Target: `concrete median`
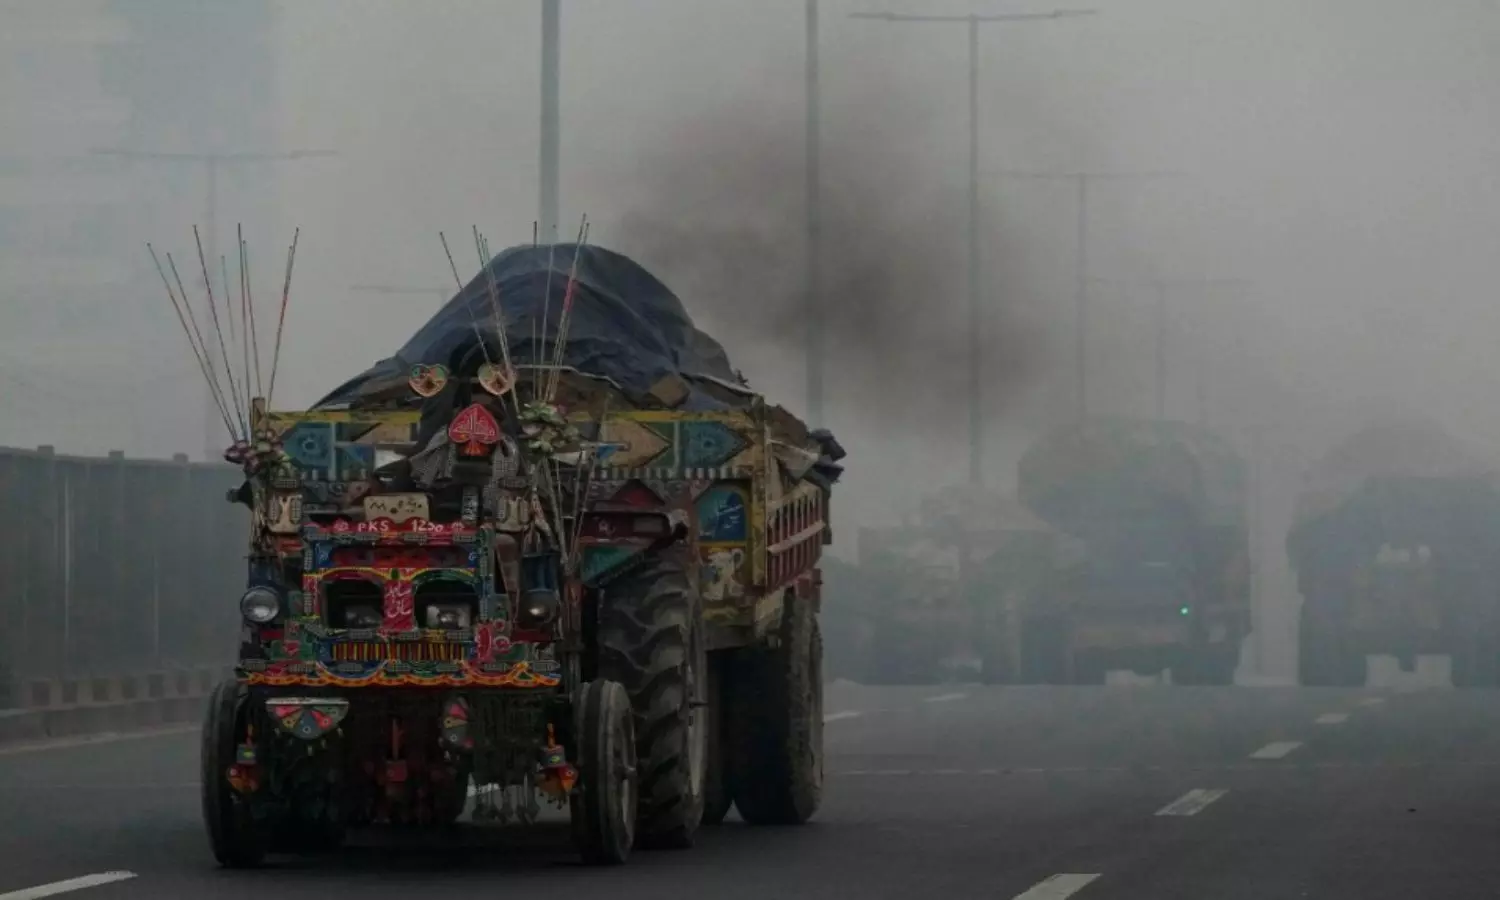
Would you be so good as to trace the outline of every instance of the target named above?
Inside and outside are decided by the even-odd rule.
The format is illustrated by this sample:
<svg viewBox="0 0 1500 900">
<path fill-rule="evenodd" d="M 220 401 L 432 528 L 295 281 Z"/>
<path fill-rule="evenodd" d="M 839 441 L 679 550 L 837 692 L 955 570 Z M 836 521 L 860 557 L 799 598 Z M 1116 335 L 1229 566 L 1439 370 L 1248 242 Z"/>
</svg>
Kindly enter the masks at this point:
<svg viewBox="0 0 1500 900">
<path fill-rule="evenodd" d="M 0 746 L 137 731 L 196 722 L 200 718 L 205 700 L 218 682 L 233 675 L 229 668 L 205 667 L 135 674 L 59 679 L 32 679 L 23 682 L 10 692 L 25 705 L 17 709 L 0 709 Z"/>
</svg>

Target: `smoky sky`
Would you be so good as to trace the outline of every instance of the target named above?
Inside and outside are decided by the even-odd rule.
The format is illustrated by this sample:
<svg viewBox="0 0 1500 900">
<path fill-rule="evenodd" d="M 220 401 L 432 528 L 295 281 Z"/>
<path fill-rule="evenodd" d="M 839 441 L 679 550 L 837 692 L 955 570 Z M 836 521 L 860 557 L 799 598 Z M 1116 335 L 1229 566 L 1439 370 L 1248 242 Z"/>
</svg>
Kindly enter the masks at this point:
<svg viewBox="0 0 1500 900">
<path fill-rule="evenodd" d="M 882 151 L 881 134 L 891 127 L 915 133 L 932 127 L 930 111 L 886 78 L 842 99 L 840 114 L 819 128 L 821 171 L 818 211 L 819 248 L 811 298 L 805 272 L 808 251 L 805 108 L 800 97 L 741 91 L 729 99 L 703 104 L 636 151 L 615 236 L 619 247 L 659 274 L 694 311 L 712 318 L 729 344 L 779 344 L 791 365 L 804 350 L 810 314 L 822 321 L 823 366 L 841 368 L 839 404 L 887 400 L 893 407 L 921 400 L 931 406 L 963 403 L 969 349 L 967 247 L 967 194 L 961 190 L 934 190 L 920 174 L 921 161 Z M 982 280 L 984 375 L 992 403 L 998 404 L 1029 375 L 1037 352 L 1020 318 L 1003 301 L 1006 271 L 990 262 Z"/>
</svg>

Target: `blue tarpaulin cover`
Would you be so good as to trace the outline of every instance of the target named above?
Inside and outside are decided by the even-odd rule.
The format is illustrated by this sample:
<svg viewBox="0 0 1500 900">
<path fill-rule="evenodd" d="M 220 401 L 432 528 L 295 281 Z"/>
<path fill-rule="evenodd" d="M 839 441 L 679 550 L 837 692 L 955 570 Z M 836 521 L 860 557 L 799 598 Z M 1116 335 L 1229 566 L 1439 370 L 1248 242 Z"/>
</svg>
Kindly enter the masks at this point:
<svg viewBox="0 0 1500 900">
<path fill-rule="evenodd" d="M 471 375 L 485 359 L 478 351 L 481 333 L 490 359 L 500 359 L 489 289 L 492 274 L 504 316 L 511 359 L 517 366 L 553 360 L 553 343 L 575 254 L 579 257 L 570 324 L 564 346 L 563 363 L 585 373 L 610 378 L 629 395 L 639 396 L 664 376 L 674 374 L 686 379 L 703 375 L 734 384 L 739 380 L 721 344 L 695 327 L 682 302 L 647 270 L 622 254 L 592 245 L 561 244 L 511 247 L 495 256 L 484 271 L 479 273 L 397 352 L 336 389 L 316 404 L 319 409 L 353 403 L 406 381 L 413 366 L 443 364 L 455 375 Z M 726 405 L 695 388 L 681 408 L 693 410 L 721 409 Z M 549 336 L 534 343 L 533 334 Z"/>
</svg>

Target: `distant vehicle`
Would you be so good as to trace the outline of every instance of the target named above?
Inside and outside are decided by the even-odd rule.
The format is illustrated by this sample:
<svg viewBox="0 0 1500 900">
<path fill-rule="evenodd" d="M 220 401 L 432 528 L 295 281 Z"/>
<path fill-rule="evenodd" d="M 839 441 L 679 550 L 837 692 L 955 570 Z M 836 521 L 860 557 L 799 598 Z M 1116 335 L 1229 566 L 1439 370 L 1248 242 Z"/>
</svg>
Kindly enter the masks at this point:
<svg viewBox="0 0 1500 900">
<path fill-rule="evenodd" d="M 955 484 L 923 498 L 918 514 L 904 525 L 859 529 L 859 565 L 839 577 L 857 580 L 863 595 L 840 605 L 840 617 L 853 619 L 858 630 L 851 676 L 866 683 L 925 684 L 958 681 L 1008 682 L 1015 679 L 1006 633 L 1013 609 L 1037 602 L 1051 583 L 1054 547 L 1062 538 L 1011 498 L 990 490 Z"/>
<path fill-rule="evenodd" d="M 1080 560 L 1060 565 L 1059 581 L 1047 594 L 1047 602 L 1031 605 L 1011 629 L 1020 670 L 1054 683 L 1099 683 L 1110 669 L 1129 669 L 1144 675 L 1169 670 L 1174 684 L 1231 684 L 1242 644 L 1251 627 L 1245 464 L 1226 442 L 1206 429 L 1182 423 L 1103 419 L 1061 427 L 1035 443 L 1019 462 L 1020 499 L 1038 517 L 1079 542 Z"/>
<path fill-rule="evenodd" d="M 843 449 L 738 382 L 716 342 L 694 329 L 679 301 L 629 259 L 597 248 L 516 247 L 499 255 L 400 351 L 304 412 L 280 412 L 254 400 L 249 434 L 225 456 L 244 466 L 247 482 L 230 496 L 254 513 L 249 586 L 238 605 L 244 622 L 235 676 L 214 692 L 202 733 L 202 802 L 214 854 L 225 867 L 257 866 L 268 852 L 308 852 L 338 845 L 348 825 L 443 825 L 464 811 L 471 783 L 480 788 L 476 818 L 533 821 L 546 801 L 569 810 L 578 851 L 587 863 L 620 864 L 635 846 L 690 846 L 701 823 L 721 821 L 732 803 L 751 824 L 803 824 L 817 811 L 822 793 L 822 691 L 818 561 L 829 536 L 827 509 Z M 560 308 L 573 330 L 557 335 Z M 563 274 L 580 257 L 578 283 Z"/>
<path fill-rule="evenodd" d="M 1367 655 L 1392 654 L 1408 672 L 1419 654 L 1449 655 L 1454 686 L 1495 685 L 1500 671 L 1500 489 L 1488 467 L 1435 426 L 1398 421 L 1370 427 L 1342 441 L 1309 471 L 1286 547 L 1304 600 L 1300 615 L 1299 656 L 1300 682 L 1310 686 L 1353 686 L 1365 683 Z"/>
</svg>

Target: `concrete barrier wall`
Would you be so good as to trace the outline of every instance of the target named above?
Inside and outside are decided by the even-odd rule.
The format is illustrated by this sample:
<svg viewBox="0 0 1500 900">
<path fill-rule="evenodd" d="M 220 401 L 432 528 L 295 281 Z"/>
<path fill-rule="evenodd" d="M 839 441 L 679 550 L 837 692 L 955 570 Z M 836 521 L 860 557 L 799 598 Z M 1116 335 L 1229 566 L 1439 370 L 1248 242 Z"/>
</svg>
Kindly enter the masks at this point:
<svg viewBox="0 0 1500 900">
<path fill-rule="evenodd" d="M 59 737 L 176 721 L 187 707 L 195 712 L 216 679 L 226 676 L 238 644 L 237 599 L 245 586 L 249 512 L 225 499 L 244 479 L 235 468 L 222 464 L 189 463 L 184 455 L 170 460 L 131 460 L 116 452 L 106 457 L 72 457 L 44 447 L 33 450 L 0 448 L 0 716 L 0 741 Z"/>
<path fill-rule="evenodd" d="M 30 679 L 20 684 L 21 704 L 16 708 L 0 709 L 0 745 L 44 741 L 121 732 L 199 722 L 205 700 L 220 681 L 233 676 L 231 665 L 80 679 Z"/>
</svg>

